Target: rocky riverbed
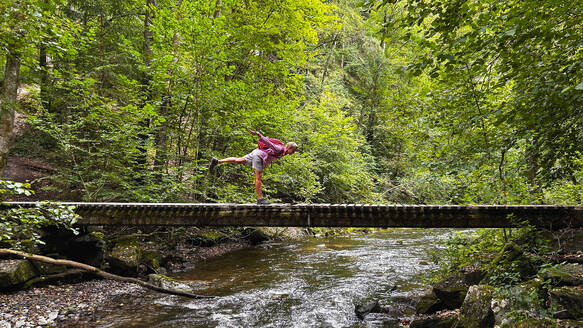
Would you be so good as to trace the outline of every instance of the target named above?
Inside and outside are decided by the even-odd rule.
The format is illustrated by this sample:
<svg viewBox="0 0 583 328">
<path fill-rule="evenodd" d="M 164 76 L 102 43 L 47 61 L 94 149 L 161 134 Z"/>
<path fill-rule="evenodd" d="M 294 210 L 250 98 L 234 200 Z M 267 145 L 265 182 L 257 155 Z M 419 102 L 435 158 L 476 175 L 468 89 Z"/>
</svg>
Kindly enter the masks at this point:
<svg viewBox="0 0 583 328">
<path fill-rule="evenodd" d="M 94 313 L 108 307 L 121 306 L 116 300 L 119 295 L 130 294 L 138 297 L 145 292 L 143 288 L 133 284 L 100 279 L 80 283 L 29 289 L 31 290 L 0 294 L 0 328 L 57 327 L 89 327 L 98 326 L 98 322 L 91 322 Z"/>
<path fill-rule="evenodd" d="M 8 293 L 0 293 L 0 328 L 59 327 L 98 327 L 104 324 L 96 319 L 96 313 L 124 306 L 123 302 L 124 296 L 131 294 L 134 299 L 141 297 L 147 290 L 134 284 L 110 280 L 95 279 L 88 281 L 73 284 L 55 285 Z M 245 242 L 231 242 L 208 247 L 193 247 L 188 250 L 184 249 L 181 253 L 186 262 L 182 263 L 179 268 L 193 268 L 197 262 L 238 249 L 250 246 Z"/>
</svg>

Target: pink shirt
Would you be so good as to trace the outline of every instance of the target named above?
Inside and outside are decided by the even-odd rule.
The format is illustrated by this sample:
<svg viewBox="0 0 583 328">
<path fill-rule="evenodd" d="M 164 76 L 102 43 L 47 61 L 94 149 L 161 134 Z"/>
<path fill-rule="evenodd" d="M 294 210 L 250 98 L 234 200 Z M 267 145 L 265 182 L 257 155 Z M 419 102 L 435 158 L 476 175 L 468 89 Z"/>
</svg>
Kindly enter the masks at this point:
<svg viewBox="0 0 583 328">
<path fill-rule="evenodd" d="M 278 159 L 286 155 L 285 150 L 285 146 L 280 145 L 272 143 L 266 136 L 260 136 L 259 141 L 263 142 L 266 146 L 266 148 L 261 150 L 262 149 L 255 149 L 254 151 L 257 155 L 261 157 L 263 161 L 263 168 L 273 161 Z"/>
</svg>

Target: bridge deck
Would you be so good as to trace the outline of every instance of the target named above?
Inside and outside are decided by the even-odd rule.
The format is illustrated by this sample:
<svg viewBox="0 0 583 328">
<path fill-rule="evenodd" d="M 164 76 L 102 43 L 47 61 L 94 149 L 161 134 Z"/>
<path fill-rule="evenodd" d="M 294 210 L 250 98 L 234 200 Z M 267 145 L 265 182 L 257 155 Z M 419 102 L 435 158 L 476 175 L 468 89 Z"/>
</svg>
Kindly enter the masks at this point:
<svg viewBox="0 0 583 328">
<path fill-rule="evenodd" d="M 177 203 L 62 203 L 76 206 L 76 213 L 82 217 L 81 224 L 90 225 L 136 225 L 253 226 L 336 227 L 407 227 L 440 228 L 447 227 L 460 228 L 501 227 L 515 226 L 517 222 L 528 220 L 533 226 L 554 230 L 568 227 L 583 228 L 583 206 L 531 205 L 469 205 L 465 206 L 447 205 L 381 205 L 359 204 L 275 204 L 264 206 L 252 204 Z M 36 202 L 11 202 L 0 204 L 0 208 L 27 207 L 36 207 Z"/>
</svg>

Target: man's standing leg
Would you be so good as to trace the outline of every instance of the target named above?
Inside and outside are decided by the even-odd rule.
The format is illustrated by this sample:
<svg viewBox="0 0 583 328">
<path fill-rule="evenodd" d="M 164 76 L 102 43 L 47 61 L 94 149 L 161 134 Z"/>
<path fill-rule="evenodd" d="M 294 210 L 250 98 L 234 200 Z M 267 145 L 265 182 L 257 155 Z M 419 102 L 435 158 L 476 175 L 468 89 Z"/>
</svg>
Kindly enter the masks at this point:
<svg viewBox="0 0 583 328">
<path fill-rule="evenodd" d="M 256 190 L 257 198 L 258 200 L 263 198 L 262 193 L 262 172 L 256 169 L 254 169 L 255 177 L 255 192 Z"/>
<path fill-rule="evenodd" d="M 262 193 L 262 171 L 256 169 L 254 170 L 255 174 L 255 188 L 257 196 L 257 204 L 262 205 L 268 205 L 270 204 L 267 200 L 263 198 Z"/>
</svg>

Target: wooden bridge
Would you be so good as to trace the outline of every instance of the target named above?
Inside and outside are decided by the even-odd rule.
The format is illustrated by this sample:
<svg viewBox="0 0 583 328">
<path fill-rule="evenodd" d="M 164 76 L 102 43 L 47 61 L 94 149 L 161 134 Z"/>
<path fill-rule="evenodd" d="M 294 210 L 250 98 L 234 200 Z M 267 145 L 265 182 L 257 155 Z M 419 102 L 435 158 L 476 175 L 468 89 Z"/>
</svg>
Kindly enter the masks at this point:
<svg viewBox="0 0 583 328">
<path fill-rule="evenodd" d="M 465 206 L 445 205 L 380 205 L 358 204 L 275 204 L 264 206 L 252 204 L 175 203 L 61 203 L 65 205 L 74 205 L 76 213 L 83 217 L 79 224 L 90 225 L 136 225 L 199 226 L 252 226 L 335 227 L 370 227 L 461 228 L 487 228 L 516 226 L 520 222 L 527 221 L 536 227 L 555 230 L 568 227 L 579 228 L 583 227 L 583 206 L 529 205 L 469 205 Z M 0 204 L 0 208 L 35 207 L 36 202 L 9 202 Z"/>
</svg>

